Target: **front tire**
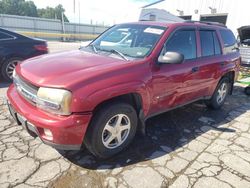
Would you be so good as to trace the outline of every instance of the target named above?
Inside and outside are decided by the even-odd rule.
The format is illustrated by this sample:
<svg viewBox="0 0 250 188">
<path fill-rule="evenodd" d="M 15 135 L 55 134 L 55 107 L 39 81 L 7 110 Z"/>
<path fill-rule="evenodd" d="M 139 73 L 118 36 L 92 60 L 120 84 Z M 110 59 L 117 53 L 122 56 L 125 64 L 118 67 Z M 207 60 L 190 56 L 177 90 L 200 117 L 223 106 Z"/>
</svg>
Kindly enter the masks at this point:
<svg viewBox="0 0 250 188">
<path fill-rule="evenodd" d="M 108 158 L 118 153 L 124 149 L 130 144 L 134 137 L 137 129 L 137 122 L 138 118 L 135 109 L 131 105 L 124 103 L 112 103 L 103 106 L 94 116 L 93 119 L 88 128 L 84 142 L 87 149 L 94 155 L 99 158 Z"/>
<path fill-rule="evenodd" d="M 15 57 L 13 58 L 11 58 L 5 61 L 2 66 L 1 71 L 1 73 L 3 77 L 6 81 L 11 82 L 12 80 L 12 75 L 15 68 L 17 64 L 21 62 L 22 60 L 21 58 Z"/>
<path fill-rule="evenodd" d="M 225 77 L 223 78 L 222 78 L 217 86 L 211 99 L 206 101 L 205 100 L 205 104 L 209 107 L 213 109 L 220 109 L 223 105 L 225 101 L 230 89 L 230 85 L 229 78 Z"/>
</svg>

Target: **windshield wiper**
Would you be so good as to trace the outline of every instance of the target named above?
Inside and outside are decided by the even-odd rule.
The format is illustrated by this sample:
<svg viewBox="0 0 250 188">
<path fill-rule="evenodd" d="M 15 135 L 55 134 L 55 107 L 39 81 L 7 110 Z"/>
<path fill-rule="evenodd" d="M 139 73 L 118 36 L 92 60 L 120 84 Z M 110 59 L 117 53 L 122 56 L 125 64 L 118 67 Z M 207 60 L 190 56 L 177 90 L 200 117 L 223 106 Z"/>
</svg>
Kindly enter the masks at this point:
<svg viewBox="0 0 250 188">
<path fill-rule="evenodd" d="M 93 50 L 97 55 L 98 52 L 96 46 L 94 44 L 90 44 L 87 46 L 91 46 Z"/>
<path fill-rule="evenodd" d="M 112 50 L 109 50 L 109 52 L 117 54 L 125 60 L 128 61 L 130 60 L 122 53 L 114 49 L 110 49 Z"/>
</svg>

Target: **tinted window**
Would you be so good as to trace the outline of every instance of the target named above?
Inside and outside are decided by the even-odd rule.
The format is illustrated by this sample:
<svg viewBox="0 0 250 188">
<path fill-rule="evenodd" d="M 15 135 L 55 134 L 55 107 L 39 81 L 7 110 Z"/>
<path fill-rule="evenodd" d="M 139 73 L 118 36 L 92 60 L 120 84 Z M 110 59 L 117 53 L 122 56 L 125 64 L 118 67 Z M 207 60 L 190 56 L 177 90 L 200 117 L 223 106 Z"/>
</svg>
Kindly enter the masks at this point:
<svg viewBox="0 0 250 188">
<path fill-rule="evenodd" d="M 210 31 L 206 30 L 208 31 L 200 31 L 201 47 L 202 52 L 202 56 L 209 56 L 221 54 L 221 49 L 219 41 L 215 31 Z"/>
<path fill-rule="evenodd" d="M 214 50 L 215 52 L 214 46 L 213 35 L 213 31 L 200 31 L 201 44 L 202 56 L 209 56 L 214 55 Z"/>
<path fill-rule="evenodd" d="M 237 51 L 238 44 L 237 43 L 235 37 L 231 31 L 229 30 L 220 30 L 220 33 L 224 44 L 224 48 L 223 50 L 225 54 Z"/>
<path fill-rule="evenodd" d="M 220 30 L 220 33 L 223 40 L 224 44 L 225 47 L 232 46 L 236 43 L 236 40 L 233 34 L 230 30 Z"/>
<path fill-rule="evenodd" d="M 165 46 L 164 53 L 169 51 L 173 52 L 177 52 L 183 54 L 185 59 L 192 59 L 196 58 L 196 40 L 195 31 L 193 30 L 181 30 L 176 32 L 175 32 L 167 42 Z"/>
<path fill-rule="evenodd" d="M 215 49 L 215 54 L 217 55 L 221 54 L 221 48 L 219 40 L 217 35 L 216 32 L 213 32 L 213 36 Z"/>
<path fill-rule="evenodd" d="M 1 40 L 5 39 L 3 40 L 8 39 L 14 38 L 13 37 L 5 33 L 1 32 L 0 33 L 0 40 Z"/>
</svg>

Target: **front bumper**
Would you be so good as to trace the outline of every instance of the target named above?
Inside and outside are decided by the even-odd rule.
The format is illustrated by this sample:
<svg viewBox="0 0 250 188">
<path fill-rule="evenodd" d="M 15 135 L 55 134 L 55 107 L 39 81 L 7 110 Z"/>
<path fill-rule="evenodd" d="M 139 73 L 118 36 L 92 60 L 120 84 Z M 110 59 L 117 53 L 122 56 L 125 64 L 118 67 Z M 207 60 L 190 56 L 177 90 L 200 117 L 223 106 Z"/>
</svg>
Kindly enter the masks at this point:
<svg viewBox="0 0 250 188">
<path fill-rule="evenodd" d="M 92 114 L 87 114 L 81 115 L 73 114 L 69 116 L 59 116 L 47 113 L 43 111 L 32 105 L 28 102 L 21 96 L 18 93 L 13 85 L 7 90 L 8 104 L 9 108 L 12 115 L 19 125 L 23 125 L 23 126 L 28 132 L 32 136 L 39 136 L 42 141 L 46 144 L 51 146 L 57 149 L 66 150 L 78 150 L 80 149 L 88 126 L 91 118 Z M 46 135 L 45 131 L 47 129 L 53 134 L 51 136 Z"/>
</svg>

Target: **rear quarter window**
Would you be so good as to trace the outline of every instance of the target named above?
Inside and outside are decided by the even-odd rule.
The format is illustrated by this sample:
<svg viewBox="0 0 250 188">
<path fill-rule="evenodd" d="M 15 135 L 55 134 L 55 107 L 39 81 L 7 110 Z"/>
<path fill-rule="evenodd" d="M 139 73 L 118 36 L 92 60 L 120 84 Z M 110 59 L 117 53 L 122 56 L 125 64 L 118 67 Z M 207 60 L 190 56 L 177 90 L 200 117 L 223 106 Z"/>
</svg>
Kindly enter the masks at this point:
<svg viewBox="0 0 250 188">
<path fill-rule="evenodd" d="M 236 47 L 238 47 L 236 39 L 233 33 L 231 32 L 233 31 L 227 30 L 220 30 L 220 34 L 224 44 L 224 53 L 231 53 L 237 51 Z"/>
</svg>

